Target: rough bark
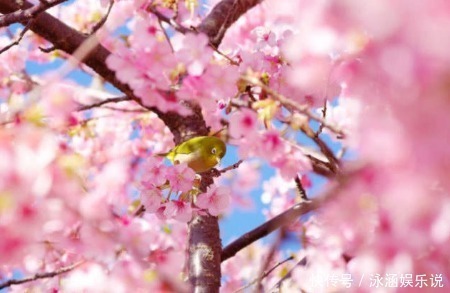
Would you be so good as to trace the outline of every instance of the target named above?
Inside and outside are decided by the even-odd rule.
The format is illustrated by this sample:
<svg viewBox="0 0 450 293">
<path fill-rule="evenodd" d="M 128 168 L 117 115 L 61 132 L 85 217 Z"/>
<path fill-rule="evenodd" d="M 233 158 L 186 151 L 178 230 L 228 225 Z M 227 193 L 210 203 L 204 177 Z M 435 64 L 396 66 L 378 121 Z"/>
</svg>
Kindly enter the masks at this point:
<svg viewBox="0 0 450 293">
<path fill-rule="evenodd" d="M 199 31 L 204 33 L 208 36 L 210 41 L 215 47 L 219 46 L 228 28 L 244 14 L 250 9 L 263 1 L 261 0 L 223 0 L 217 4 L 208 15 L 197 28 Z"/>
<path fill-rule="evenodd" d="M 189 274 L 189 280 L 193 288 L 193 292 L 202 293 L 219 292 L 221 277 L 220 263 L 221 243 L 218 221 L 217 217 L 206 215 L 208 216 L 203 216 L 197 215 L 189 224 L 189 258 L 188 262 Z"/>
</svg>

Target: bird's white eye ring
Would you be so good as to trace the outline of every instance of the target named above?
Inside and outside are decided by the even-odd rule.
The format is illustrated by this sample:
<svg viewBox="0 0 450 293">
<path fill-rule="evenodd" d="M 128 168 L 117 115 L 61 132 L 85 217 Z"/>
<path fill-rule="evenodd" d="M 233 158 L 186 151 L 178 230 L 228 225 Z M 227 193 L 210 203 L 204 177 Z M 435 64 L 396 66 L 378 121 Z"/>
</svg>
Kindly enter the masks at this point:
<svg viewBox="0 0 450 293">
<path fill-rule="evenodd" d="M 216 148 L 212 148 L 211 152 L 212 154 L 216 154 Z"/>
</svg>

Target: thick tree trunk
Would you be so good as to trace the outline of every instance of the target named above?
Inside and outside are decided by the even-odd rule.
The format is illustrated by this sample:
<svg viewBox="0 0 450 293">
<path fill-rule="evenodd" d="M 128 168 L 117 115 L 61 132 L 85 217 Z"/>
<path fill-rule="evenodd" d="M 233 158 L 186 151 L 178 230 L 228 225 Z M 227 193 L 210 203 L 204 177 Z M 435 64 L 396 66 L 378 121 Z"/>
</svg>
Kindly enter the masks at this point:
<svg viewBox="0 0 450 293">
<path fill-rule="evenodd" d="M 193 288 L 193 292 L 200 293 L 210 293 L 219 292 L 221 277 L 220 265 L 221 261 L 220 257 L 221 251 L 221 241 L 219 231 L 218 218 L 213 216 L 201 216 L 197 215 L 189 224 L 189 254 L 188 258 L 189 280 Z"/>
</svg>

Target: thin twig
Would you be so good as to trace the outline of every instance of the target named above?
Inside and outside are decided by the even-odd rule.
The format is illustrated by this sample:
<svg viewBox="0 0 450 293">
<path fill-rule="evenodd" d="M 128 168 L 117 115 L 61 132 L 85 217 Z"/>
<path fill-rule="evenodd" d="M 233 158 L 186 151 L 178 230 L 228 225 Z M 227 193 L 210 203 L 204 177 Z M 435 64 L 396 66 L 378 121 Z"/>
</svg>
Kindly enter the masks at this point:
<svg viewBox="0 0 450 293">
<path fill-rule="evenodd" d="M 105 104 L 112 103 L 116 103 L 126 101 L 132 101 L 132 99 L 127 96 L 121 96 L 123 97 L 118 97 L 110 98 L 106 99 L 90 105 L 84 105 L 78 108 L 77 111 L 83 111 L 98 107 L 99 107 Z"/>
<path fill-rule="evenodd" d="M 27 31 L 28 31 L 30 27 L 33 22 L 33 19 L 30 19 L 27 24 L 20 33 L 18 39 L 14 41 L 5 47 L 0 50 L 0 54 L 8 50 L 12 47 L 19 44 L 22 39 Z"/>
<path fill-rule="evenodd" d="M 213 42 L 209 42 L 209 46 L 216 52 L 230 62 L 230 64 L 235 66 L 239 66 L 240 62 L 234 60 L 230 57 L 224 53 L 219 50 L 214 44 Z"/>
<path fill-rule="evenodd" d="M 313 131 L 309 125 L 309 124 L 305 123 L 300 127 L 303 133 L 313 140 L 319 147 L 321 151 L 326 157 L 328 160 L 329 166 L 331 170 L 334 174 L 338 172 L 340 162 L 339 161 L 336 157 L 333 152 L 323 140 Z"/>
<path fill-rule="evenodd" d="M 304 200 L 309 200 L 306 194 L 306 192 L 302 184 L 300 177 L 297 175 L 295 179 L 296 186 L 299 193 L 301 199 Z"/>
<path fill-rule="evenodd" d="M 34 18 L 41 13 L 54 6 L 67 1 L 68 0 L 52 0 L 54 1 L 48 0 L 50 1 L 42 1 L 37 5 L 32 6 L 24 10 L 20 9 L 12 13 L 7 14 L 0 16 L 0 27 L 4 27 L 14 23 L 23 22 L 27 21 Z"/>
<path fill-rule="evenodd" d="M 337 173 L 339 170 L 339 166 L 340 162 L 339 161 L 336 157 L 333 152 L 330 148 L 323 140 L 316 136 L 312 136 L 314 137 L 311 137 L 314 141 L 319 147 L 322 153 L 326 156 L 329 161 L 330 168 L 333 173 Z"/>
<path fill-rule="evenodd" d="M 243 160 L 239 160 L 239 161 L 230 166 L 227 167 L 221 170 L 217 170 L 216 168 L 213 168 L 207 171 L 201 173 L 202 179 L 200 183 L 199 189 L 203 192 L 206 192 L 207 186 L 212 182 L 214 181 L 213 177 L 219 177 L 224 173 L 231 170 L 236 169 L 240 166 L 239 165 L 243 162 Z"/>
<path fill-rule="evenodd" d="M 195 34 L 199 33 L 196 28 L 194 28 L 190 29 L 183 26 L 176 22 L 173 18 L 169 18 L 160 12 L 156 9 L 150 6 L 150 7 L 146 9 L 157 17 L 161 27 L 167 40 L 168 40 L 171 47 L 172 47 L 169 37 L 168 37 L 166 32 L 162 26 L 161 22 L 165 22 L 171 26 L 177 31 L 183 34 L 190 32 Z M 215 44 L 211 41 L 208 44 L 213 50 L 226 59 L 233 65 L 238 66 L 239 62 L 236 61 L 231 58 L 224 53 L 219 50 Z M 172 50 L 173 52 L 173 47 Z"/>
<path fill-rule="evenodd" d="M 298 261 L 288 272 L 285 276 L 280 279 L 280 280 L 268 291 L 273 292 L 273 289 L 280 288 L 280 287 L 282 283 L 283 282 L 290 277 L 291 277 L 292 273 L 296 267 L 301 266 L 305 266 L 307 263 L 307 259 L 308 258 L 304 257 Z"/>
<path fill-rule="evenodd" d="M 141 108 L 129 109 L 122 108 L 118 108 L 110 106 L 104 106 L 103 109 L 106 109 L 116 111 L 127 113 L 148 113 L 148 110 L 145 110 Z"/>
<path fill-rule="evenodd" d="M 146 210 L 144 206 L 145 205 L 140 205 L 138 208 L 133 214 L 134 217 L 140 217 Z"/>
<path fill-rule="evenodd" d="M 89 34 L 93 34 L 95 33 L 105 24 L 114 4 L 114 0 L 110 0 L 109 3 L 109 5 L 106 13 L 98 23 L 93 27 L 91 33 Z"/>
<path fill-rule="evenodd" d="M 256 283 L 257 281 L 258 283 L 258 279 L 263 279 L 266 277 L 276 269 L 285 263 L 294 259 L 294 255 L 293 257 L 292 255 L 287 258 L 279 262 L 274 266 L 270 269 L 268 270 L 262 275 L 258 278 L 256 278 L 249 283 L 247 285 L 243 286 L 232 293 L 237 293 L 242 291 L 250 287 Z"/>
<path fill-rule="evenodd" d="M 47 48 L 46 48 L 40 46 L 38 47 L 42 52 L 46 53 L 49 53 L 53 51 L 57 50 L 55 46 L 51 46 Z"/>
<path fill-rule="evenodd" d="M 327 103 L 328 101 L 325 97 L 324 101 L 324 105 L 321 111 L 322 113 L 322 115 L 323 119 L 326 119 L 327 107 Z M 320 136 L 319 135 L 322 131 L 324 127 L 323 123 L 322 125 L 321 123 L 317 132 L 316 131 L 316 136 Z"/>
<path fill-rule="evenodd" d="M 258 79 L 254 77 L 242 76 L 241 79 L 249 83 L 262 88 L 265 92 L 269 94 L 274 98 L 281 102 L 283 104 L 289 106 L 293 108 L 299 112 L 307 116 L 307 117 L 320 123 L 333 132 L 343 137 L 346 137 L 343 131 L 339 129 L 335 126 L 327 122 L 321 117 L 315 114 L 310 110 L 308 106 L 304 105 L 301 105 L 296 102 L 289 99 L 275 91 L 266 85 Z"/>
<path fill-rule="evenodd" d="M 228 245 L 222 250 L 222 254 L 221 258 L 222 262 L 234 256 L 237 252 L 256 241 L 266 236 L 272 232 L 283 226 L 291 223 L 295 220 L 300 216 L 312 211 L 319 207 L 319 201 L 315 200 L 307 201 L 295 204 L 294 206 L 275 217 L 243 235 Z"/>
<path fill-rule="evenodd" d="M 175 21 L 175 20 L 166 16 L 160 12 L 155 8 L 151 6 L 150 5 L 147 9 L 147 11 L 152 13 L 153 14 L 161 21 L 166 23 L 170 25 L 177 31 L 183 34 L 185 34 L 189 32 L 191 32 L 195 33 L 196 32 L 192 30 L 183 26 Z"/>
<path fill-rule="evenodd" d="M 325 162 L 310 154 L 306 154 L 306 158 L 307 156 L 311 162 L 313 171 L 317 174 L 318 174 L 325 177 L 330 178 L 334 177 L 336 174 L 331 170 L 329 162 Z"/>
<path fill-rule="evenodd" d="M 278 236 L 271 246 L 266 258 L 258 274 L 258 276 L 262 276 L 267 269 L 275 254 L 281 244 L 283 240 L 286 236 L 286 232 L 285 228 L 282 228 L 279 233 Z M 263 278 L 261 277 L 257 279 L 256 289 L 255 292 L 263 292 L 263 288 L 262 283 Z"/>
<path fill-rule="evenodd" d="M 330 147 L 313 131 L 308 122 L 309 121 L 304 121 L 299 127 L 302 132 L 307 136 L 314 141 L 317 146 L 319 147 L 321 152 L 320 155 L 325 157 L 322 159 L 316 157 L 314 158 L 320 160 L 321 163 L 327 167 L 332 174 L 336 174 L 339 170 L 340 163 L 338 158 L 334 154 Z M 317 162 L 312 159 L 310 155 L 316 154 L 308 152 L 305 153 L 306 148 L 301 148 L 302 152 L 310 158 L 313 165 Z M 285 121 L 278 119 L 281 123 L 289 123 L 289 120 Z M 325 159 L 327 160 L 322 160 Z"/>
<path fill-rule="evenodd" d="M 244 160 L 239 160 L 239 161 L 223 169 L 219 170 L 220 174 L 222 174 L 228 171 L 235 169 L 237 169 L 243 161 Z"/>
<path fill-rule="evenodd" d="M 51 272 L 39 273 L 38 273 L 33 276 L 22 279 L 11 279 L 3 283 L 0 283 L 0 289 L 6 288 L 11 286 L 13 285 L 17 285 L 42 279 L 51 278 L 61 274 L 66 273 L 74 269 L 83 263 L 84 263 L 84 261 L 80 261 L 78 262 L 73 264 L 56 270 Z"/>
<path fill-rule="evenodd" d="M 169 45 L 172 52 L 174 52 L 174 49 L 172 44 L 170 40 L 170 38 L 162 24 L 162 22 L 160 18 L 158 18 L 158 23 Z"/>
</svg>

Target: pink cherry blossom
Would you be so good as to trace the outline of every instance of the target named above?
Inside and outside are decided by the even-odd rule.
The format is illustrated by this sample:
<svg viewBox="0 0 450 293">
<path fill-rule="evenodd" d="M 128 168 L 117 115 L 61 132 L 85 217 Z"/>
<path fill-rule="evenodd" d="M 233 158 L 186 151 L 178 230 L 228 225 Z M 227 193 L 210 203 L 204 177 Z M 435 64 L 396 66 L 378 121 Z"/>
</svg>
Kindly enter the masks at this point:
<svg viewBox="0 0 450 293">
<path fill-rule="evenodd" d="M 146 189 L 142 191 L 140 195 L 141 201 L 145 208 L 146 212 L 150 212 L 151 213 L 156 212 L 161 205 L 162 196 L 160 191 L 154 188 L 146 188 Z"/>
<path fill-rule="evenodd" d="M 84 266 L 83 270 L 77 270 L 74 272 L 69 274 L 67 278 L 67 282 L 64 283 L 62 289 L 69 292 L 73 292 L 79 290 L 95 290 L 100 286 L 108 290 L 113 290 L 117 292 L 123 292 L 125 288 L 124 284 L 117 279 L 109 278 L 106 272 L 103 267 L 98 264 L 89 264 Z"/>
<path fill-rule="evenodd" d="M 172 218 L 179 221 L 183 222 L 187 222 L 191 220 L 192 216 L 192 211 L 191 204 L 188 202 L 177 200 L 172 200 L 174 201 L 169 201 L 165 206 L 164 215 L 168 218 Z"/>
<path fill-rule="evenodd" d="M 250 133 L 254 133 L 258 126 L 257 114 L 253 111 L 249 109 L 242 109 L 244 110 L 234 113 L 230 118 L 230 135 L 234 138 L 239 138 Z"/>
<path fill-rule="evenodd" d="M 166 176 L 168 171 L 168 167 L 162 164 L 162 160 L 157 158 L 147 158 L 145 165 L 141 168 L 143 169 L 142 180 L 142 184 L 146 187 L 152 186 L 157 187 L 162 185 L 166 183 Z"/>
<path fill-rule="evenodd" d="M 192 189 L 192 185 L 195 178 L 195 172 L 185 164 L 178 164 L 167 170 L 167 178 L 172 189 L 175 191 L 187 192 Z"/>
<path fill-rule="evenodd" d="M 181 61 L 185 64 L 187 68 L 187 72 L 192 76 L 197 76 L 201 75 L 207 66 L 212 56 L 212 49 L 208 47 L 208 40 L 206 36 L 201 34 L 196 35 L 192 34 L 188 34 L 184 36 L 183 43 L 183 47 L 177 54 Z"/>
<path fill-rule="evenodd" d="M 294 180 L 295 179 L 285 180 L 280 174 L 276 174 L 276 175 L 272 177 L 268 180 L 263 183 L 263 192 L 261 197 L 261 201 L 266 204 L 270 203 L 274 197 L 286 197 L 290 193 L 294 191 L 296 187 Z"/>
<path fill-rule="evenodd" d="M 204 209 L 207 209 L 211 215 L 216 216 L 226 211 L 229 207 L 230 201 L 229 189 L 225 187 L 220 187 L 214 186 L 209 188 L 207 192 L 202 194 L 198 195 L 196 203 L 197 206 Z"/>
</svg>

